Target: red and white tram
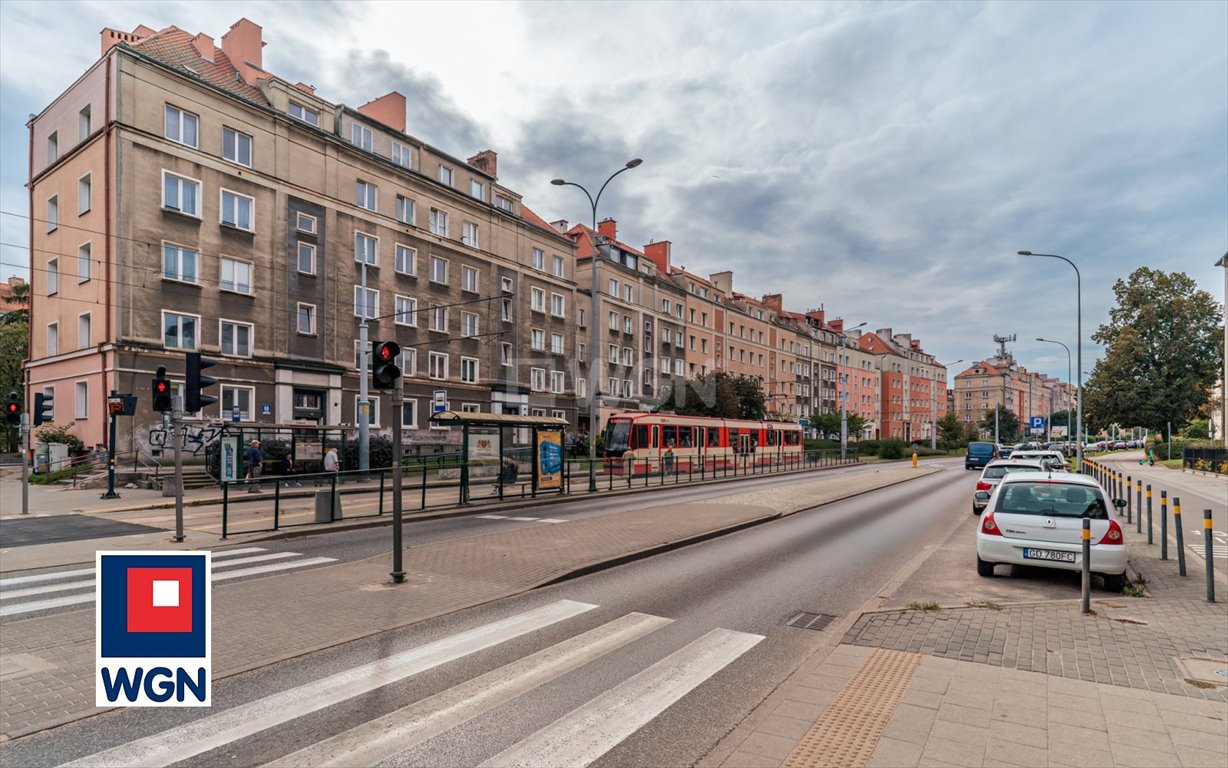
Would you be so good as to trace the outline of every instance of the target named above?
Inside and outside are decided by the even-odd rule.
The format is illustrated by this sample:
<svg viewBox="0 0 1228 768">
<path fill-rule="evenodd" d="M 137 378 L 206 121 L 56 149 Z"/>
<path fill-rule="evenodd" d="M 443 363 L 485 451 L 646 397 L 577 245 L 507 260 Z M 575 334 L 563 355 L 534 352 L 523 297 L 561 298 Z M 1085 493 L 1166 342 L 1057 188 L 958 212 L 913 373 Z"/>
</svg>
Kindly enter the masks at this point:
<svg viewBox="0 0 1228 768">
<path fill-rule="evenodd" d="M 785 466 L 800 461 L 803 451 L 802 428 L 796 422 L 742 420 L 687 416 L 661 413 L 624 413 L 610 417 L 604 435 L 604 456 L 608 471 L 614 474 L 632 473 L 638 475 L 666 472 L 695 473 Z"/>
</svg>

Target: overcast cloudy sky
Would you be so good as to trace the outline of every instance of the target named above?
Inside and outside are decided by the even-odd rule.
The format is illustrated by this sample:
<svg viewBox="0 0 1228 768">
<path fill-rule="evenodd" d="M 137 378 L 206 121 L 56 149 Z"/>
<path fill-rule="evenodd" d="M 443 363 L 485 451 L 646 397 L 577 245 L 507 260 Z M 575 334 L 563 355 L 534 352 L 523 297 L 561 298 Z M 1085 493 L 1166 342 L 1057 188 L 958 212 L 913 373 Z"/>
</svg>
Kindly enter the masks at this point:
<svg viewBox="0 0 1228 768">
<path fill-rule="evenodd" d="M 735 289 L 754 296 L 780 291 L 791 310 L 825 307 L 831 316 L 911 333 L 942 361 L 982 359 L 993 352 L 992 334 L 1019 334 L 1012 350 L 1024 365 L 1065 378 L 1065 352 L 1035 336 L 1075 343 L 1074 274 L 1062 261 L 1016 257 L 1017 249 L 1063 254 L 1082 269 L 1085 345 L 1113 302 L 1111 283 L 1141 265 L 1187 272 L 1222 302 L 1223 271 L 1213 266 L 1228 245 L 1228 2 L 786 3 L 539 3 L 188 2 L 27 3 L 5 0 L 0 6 L 0 228 L 4 275 L 26 271 L 26 222 L 7 213 L 26 213 L 27 115 L 39 111 L 96 59 L 102 27 L 173 26 L 219 38 L 242 15 L 264 27 L 264 67 L 288 80 L 312 83 L 323 97 L 355 106 L 394 89 L 408 95 L 408 132 L 461 158 L 486 147 L 499 152 L 500 179 L 545 218 L 587 221 L 590 209 L 578 190 L 548 184 L 559 175 L 594 188 L 633 156 L 645 161 L 609 186 L 599 213 L 619 221 L 620 239 L 633 245 L 671 239 L 675 262 L 701 274 L 733 269 Z M 1099 351 L 1087 346 L 1085 370 Z"/>
</svg>

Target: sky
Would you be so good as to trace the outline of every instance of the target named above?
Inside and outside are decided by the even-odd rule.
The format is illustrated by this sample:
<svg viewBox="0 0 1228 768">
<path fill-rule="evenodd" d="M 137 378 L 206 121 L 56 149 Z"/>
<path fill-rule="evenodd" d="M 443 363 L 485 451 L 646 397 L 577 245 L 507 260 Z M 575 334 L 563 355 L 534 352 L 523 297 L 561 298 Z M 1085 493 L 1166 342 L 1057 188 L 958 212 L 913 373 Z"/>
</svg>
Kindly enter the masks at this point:
<svg viewBox="0 0 1228 768">
<path fill-rule="evenodd" d="M 1214 266 L 1228 243 L 1228 2 L 906 2 L 618 2 L 135 2 L 71 3 L 0 1 L 0 278 L 27 274 L 27 122 L 98 58 L 100 29 L 175 26 L 219 38 L 243 15 L 264 28 L 264 68 L 291 82 L 312 83 L 323 98 L 356 106 L 396 89 L 408 97 L 408 133 L 462 159 L 488 147 L 499 154 L 499 179 L 544 219 L 588 222 L 592 213 L 581 191 L 548 183 L 559 176 L 595 190 L 629 159 L 642 157 L 644 164 L 617 177 L 601 197 L 598 217 L 617 219 L 620 240 L 634 246 L 669 239 L 675 264 L 702 275 L 733 269 L 735 290 L 753 296 L 781 292 L 787 310 L 825 309 L 829 317 L 910 334 L 941 362 L 984 360 L 996 351 L 993 334 L 1018 336 L 1008 348 L 1023 366 L 1066 379 L 1066 352 L 1036 336 L 1077 345 L 1075 272 L 1061 260 L 1017 256 L 1020 249 L 1067 256 L 1082 272 L 1084 370 L 1103 352 L 1090 339 L 1114 303 L 1113 283 L 1141 266 L 1184 272 L 1223 303 L 1225 270 Z"/>
</svg>

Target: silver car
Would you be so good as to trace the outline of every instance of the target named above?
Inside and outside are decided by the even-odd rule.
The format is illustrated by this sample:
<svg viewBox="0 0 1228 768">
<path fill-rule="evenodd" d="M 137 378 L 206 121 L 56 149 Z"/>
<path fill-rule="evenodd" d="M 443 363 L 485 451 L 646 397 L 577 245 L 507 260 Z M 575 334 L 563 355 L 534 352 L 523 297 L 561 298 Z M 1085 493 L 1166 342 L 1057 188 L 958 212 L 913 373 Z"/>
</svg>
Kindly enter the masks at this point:
<svg viewBox="0 0 1228 768">
<path fill-rule="evenodd" d="M 993 461 L 985 467 L 976 485 L 973 502 L 973 513 L 979 515 L 987 505 L 993 490 L 1007 473 L 1022 471 L 1043 471 L 1044 467 L 1039 461 L 1027 460 L 1018 460 L 1013 459 L 1001 459 Z"/>
</svg>

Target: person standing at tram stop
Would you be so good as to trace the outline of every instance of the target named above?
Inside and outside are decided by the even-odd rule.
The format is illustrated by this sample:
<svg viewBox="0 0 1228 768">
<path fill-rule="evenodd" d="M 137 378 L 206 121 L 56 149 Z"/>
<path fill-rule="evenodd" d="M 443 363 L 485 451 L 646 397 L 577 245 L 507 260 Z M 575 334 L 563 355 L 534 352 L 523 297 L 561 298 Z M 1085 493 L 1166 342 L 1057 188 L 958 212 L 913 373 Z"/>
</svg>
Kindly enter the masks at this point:
<svg viewBox="0 0 1228 768">
<path fill-rule="evenodd" d="M 669 442 L 663 456 L 664 474 L 673 474 L 675 465 L 675 455 L 673 449 L 673 443 Z"/>
<path fill-rule="evenodd" d="M 246 478 L 249 483 L 248 493 L 260 493 L 261 491 L 259 479 L 261 475 L 262 465 L 262 454 L 259 440 L 252 440 L 246 452 L 247 471 Z"/>
</svg>

